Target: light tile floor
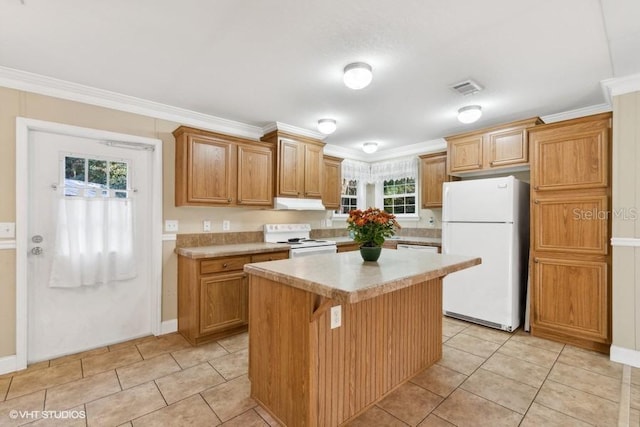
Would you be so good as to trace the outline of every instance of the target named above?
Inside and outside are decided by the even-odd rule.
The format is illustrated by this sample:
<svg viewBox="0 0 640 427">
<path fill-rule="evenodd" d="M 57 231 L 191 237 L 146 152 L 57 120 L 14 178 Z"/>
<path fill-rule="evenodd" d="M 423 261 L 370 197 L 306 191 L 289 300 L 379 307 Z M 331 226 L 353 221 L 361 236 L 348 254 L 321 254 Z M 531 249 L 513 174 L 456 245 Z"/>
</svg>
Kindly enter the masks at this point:
<svg viewBox="0 0 640 427">
<path fill-rule="evenodd" d="M 350 426 L 614 426 L 640 426 L 640 370 L 612 362 L 604 355 L 533 337 L 522 331 L 510 334 L 451 319 L 445 318 L 443 322 L 443 358 L 435 365 L 419 374 L 351 422 Z M 178 333 L 157 337 L 148 337 L 32 365 L 24 371 L 0 376 L 0 426 L 206 426 L 262 426 L 277 425 L 249 396 L 250 384 L 247 376 L 248 336 L 243 334 L 193 348 Z M 87 418 L 51 419 L 55 416 L 76 415 L 83 412 Z"/>
</svg>

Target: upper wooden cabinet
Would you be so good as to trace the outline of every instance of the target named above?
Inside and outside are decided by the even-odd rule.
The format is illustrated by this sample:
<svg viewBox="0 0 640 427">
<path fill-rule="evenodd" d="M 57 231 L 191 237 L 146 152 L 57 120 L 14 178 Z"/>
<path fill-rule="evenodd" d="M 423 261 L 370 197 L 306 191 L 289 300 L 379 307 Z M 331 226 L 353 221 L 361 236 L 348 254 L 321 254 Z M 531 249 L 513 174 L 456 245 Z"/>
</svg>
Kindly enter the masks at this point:
<svg viewBox="0 0 640 427">
<path fill-rule="evenodd" d="M 272 144 L 244 139 L 182 126 L 173 132 L 176 139 L 175 178 L 175 206 L 271 206 L 273 202 L 273 156 L 274 148 Z"/>
<path fill-rule="evenodd" d="M 529 162 L 529 155 L 527 129 L 543 122 L 538 117 L 499 126 L 458 135 L 447 137 L 447 173 L 451 175 L 475 174 L 488 173 L 501 170 L 507 171 L 527 169 Z"/>
<path fill-rule="evenodd" d="M 531 131 L 529 136 L 532 146 L 532 156 L 537 166 L 533 171 L 531 179 L 535 191 L 572 190 L 598 188 L 608 188 L 609 165 L 610 115 L 606 114 L 589 119 L 574 120 L 570 125 L 560 126 L 555 124 L 542 127 Z"/>
<path fill-rule="evenodd" d="M 341 176 L 342 158 L 327 156 L 323 156 L 324 176 L 324 187 L 322 193 L 322 201 L 326 209 L 335 210 L 339 210 L 341 202 L 341 191 L 342 181 Z"/>
<path fill-rule="evenodd" d="M 442 207 L 442 191 L 443 183 L 447 181 L 446 164 L 447 156 L 445 152 L 422 155 L 420 156 L 421 162 L 421 204 L 422 208 Z"/>
<path fill-rule="evenodd" d="M 318 199 L 322 198 L 323 184 L 323 148 L 324 144 L 319 140 L 291 134 L 279 131 L 274 131 L 263 136 L 262 140 L 270 143 L 277 144 L 276 195 L 280 197 L 301 198 L 313 198 Z"/>
</svg>

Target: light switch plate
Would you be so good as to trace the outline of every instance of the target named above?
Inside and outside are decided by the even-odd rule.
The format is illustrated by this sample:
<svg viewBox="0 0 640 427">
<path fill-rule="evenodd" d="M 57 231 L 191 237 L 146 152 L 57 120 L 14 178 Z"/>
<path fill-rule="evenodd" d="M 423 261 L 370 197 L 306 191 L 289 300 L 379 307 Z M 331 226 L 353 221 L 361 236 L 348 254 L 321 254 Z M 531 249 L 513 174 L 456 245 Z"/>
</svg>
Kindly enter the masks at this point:
<svg viewBox="0 0 640 427">
<path fill-rule="evenodd" d="M 339 306 L 332 306 L 331 309 L 331 329 L 333 329 L 337 328 L 341 326 L 341 305 L 337 305 Z"/>
<path fill-rule="evenodd" d="M 177 232 L 178 230 L 178 221 L 176 220 L 165 220 L 165 232 Z"/>
<path fill-rule="evenodd" d="M 15 238 L 15 223 L 11 222 L 2 222 L 4 223 L 0 223 L 0 238 Z"/>
<path fill-rule="evenodd" d="M 204 220 L 203 223 L 203 231 L 206 232 L 210 232 L 211 230 L 211 221 L 209 220 Z"/>
<path fill-rule="evenodd" d="M 222 225 L 223 232 L 224 231 L 229 231 L 230 229 L 230 221 L 228 220 L 223 220 Z"/>
</svg>

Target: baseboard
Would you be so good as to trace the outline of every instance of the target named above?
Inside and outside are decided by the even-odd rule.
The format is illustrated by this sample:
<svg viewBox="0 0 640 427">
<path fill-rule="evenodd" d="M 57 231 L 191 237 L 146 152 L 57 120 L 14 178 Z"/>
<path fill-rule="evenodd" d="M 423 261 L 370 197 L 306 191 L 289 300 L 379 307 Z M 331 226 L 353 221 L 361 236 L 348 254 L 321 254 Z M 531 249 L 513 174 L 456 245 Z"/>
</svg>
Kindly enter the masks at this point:
<svg viewBox="0 0 640 427">
<path fill-rule="evenodd" d="M 640 368 L 640 351 L 636 350 L 629 349 L 622 347 L 611 345 L 610 350 L 610 360 L 613 361 Z"/>
<path fill-rule="evenodd" d="M 173 319 L 171 320 L 163 321 L 161 324 L 161 328 L 160 335 L 168 334 L 171 333 L 176 332 L 178 329 L 178 324 L 177 319 Z"/>
<path fill-rule="evenodd" d="M 14 355 L 10 356 L 0 357 L 0 375 L 8 373 L 17 371 L 17 359 L 16 355 Z"/>
</svg>

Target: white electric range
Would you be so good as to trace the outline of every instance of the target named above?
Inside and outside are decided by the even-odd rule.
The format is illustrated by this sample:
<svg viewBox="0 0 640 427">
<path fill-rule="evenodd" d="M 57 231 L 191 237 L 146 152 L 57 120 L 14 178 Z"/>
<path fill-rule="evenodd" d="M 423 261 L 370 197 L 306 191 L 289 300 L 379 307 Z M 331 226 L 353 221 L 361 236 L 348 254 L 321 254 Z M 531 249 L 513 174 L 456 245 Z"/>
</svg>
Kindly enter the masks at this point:
<svg viewBox="0 0 640 427">
<path fill-rule="evenodd" d="M 327 253 L 337 253 L 337 246 L 335 241 L 310 239 L 311 224 L 264 224 L 264 241 L 268 243 L 288 243 L 291 247 L 289 257 L 292 258 Z"/>
</svg>

